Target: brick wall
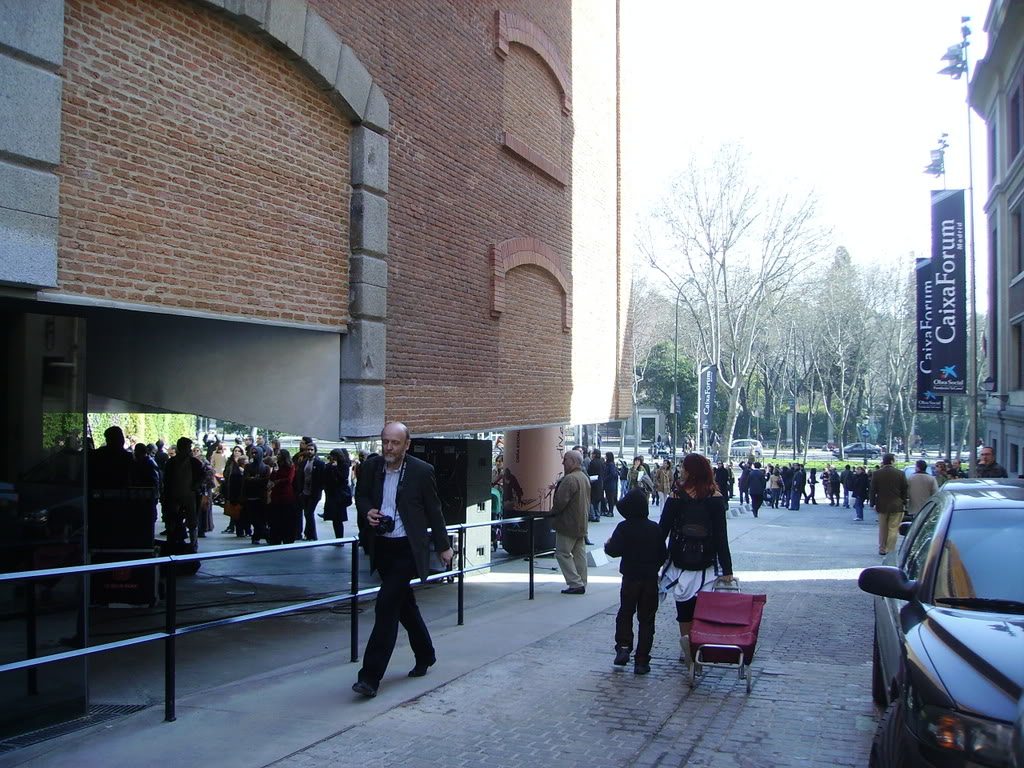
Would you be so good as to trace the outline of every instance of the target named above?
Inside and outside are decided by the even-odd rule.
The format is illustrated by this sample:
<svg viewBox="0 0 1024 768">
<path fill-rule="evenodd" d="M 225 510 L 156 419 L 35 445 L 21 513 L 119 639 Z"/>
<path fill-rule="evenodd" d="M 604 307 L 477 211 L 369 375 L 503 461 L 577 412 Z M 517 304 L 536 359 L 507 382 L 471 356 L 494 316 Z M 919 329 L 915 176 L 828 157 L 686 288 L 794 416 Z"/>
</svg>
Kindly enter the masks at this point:
<svg viewBox="0 0 1024 768">
<path fill-rule="evenodd" d="M 615 344 L 602 342 L 603 328 L 574 326 L 571 336 L 560 328 L 561 295 L 555 278 L 526 266 L 511 270 L 506 277 L 508 308 L 498 320 L 490 316 L 489 246 L 510 238 L 535 237 L 554 249 L 566 274 L 580 268 L 607 277 L 598 284 L 608 293 L 614 328 L 615 240 L 614 235 L 588 255 L 573 253 L 571 165 L 575 115 L 564 116 L 563 142 L 569 185 L 563 185 L 501 146 L 508 83 L 515 80 L 518 66 L 495 52 L 496 10 L 525 15 L 547 35 L 566 64 L 573 59 L 571 0 L 516 0 L 494 4 L 448 0 L 428 4 L 311 0 L 311 4 L 352 45 L 390 99 L 392 112 L 387 413 L 408 422 L 416 431 L 443 431 L 570 421 L 573 388 L 603 387 L 604 417 L 611 416 L 615 373 Z M 561 97 L 549 74 L 523 50 L 534 78 L 544 75 L 543 88 L 513 95 L 536 121 L 561 109 Z M 586 369 L 575 382 L 571 346 L 578 344 L 600 351 L 586 357 Z M 611 156 L 577 157 L 579 163 L 614 168 L 614 151 Z M 591 129 L 614 137 L 614 118 Z M 599 213 L 614 224 L 615 204 Z M 614 4 L 601 3 L 614 25 Z M 598 385 L 591 385 L 593 373 L 605 370 Z M 605 84 L 614 98 L 614 77 Z M 609 199 L 602 193 L 596 199 L 605 207 Z M 603 53 L 614 63 L 614 48 Z"/>
<path fill-rule="evenodd" d="M 351 48 L 387 96 L 391 112 L 390 149 L 387 416 L 404 420 L 420 433 L 615 417 L 616 359 L 615 321 L 617 281 L 615 212 L 614 97 L 614 0 L 584 0 L 600 35 L 578 62 L 573 57 L 574 0 L 503 0 L 500 6 L 463 0 L 397 3 L 390 0 L 308 0 Z M 182 0 L 69 0 L 62 264 L 62 289 L 146 301 L 211 303 L 227 289 L 192 275 L 198 267 L 221 269 L 235 249 L 248 250 L 236 263 L 261 259 L 258 271 L 276 264 L 267 254 L 291 244 L 284 261 L 307 265 L 296 282 L 293 268 L 265 277 L 240 274 L 227 292 L 253 291 L 255 301 L 270 302 L 263 282 L 289 292 L 294 287 L 322 323 L 345 317 L 345 212 L 347 208 L 347 129 L 337 112 L 279 54 L 227 20 Z M 521 15 L 541 30 L 567 68 L 561 75 L 571 90 L 577 74 L 597 65 L 585 91 L 596 107 L 582 110 L 579 93 L 560 121 L 564 184 L 504 147 L 506 103 L 514 102 L 523 120 L 546 124 L 565 106 L 558 87 L 528 49 L 517 63 L 496 52 L 497 10 Z M 534 266 L 516 267 L 505 275 L 506 308 L 497 319 L 491 314 L 492 246 L 512 238 L 534 238 L 550 248 L 562 273 L 571 276 L 572 330 L 563 328 L 561 289 L 554 276 Z M 225 175 L 240 167 L 265 184 L 255 189 L 239 182 L 228 206 L 217 195 Z M 151 282 L 130 264 L 134 253 L 172 271 Z M 131 88 L 145 95 L 172 82 L 189 97 L 132 100 Z M 128 194 L 86 197 L 105 177 Z M 173 142 L 168 144 L 157 107 L 175 112 Z M 164 225 L 164 207 L 188 227 L 184 237 Z M 112 110 L 103 86 L 129 93 Z M 108 87 L 85 70 L 99 58 Z M 88 40 L 99 40 L 109 53 L 89 52 Z M 577 171 L 594 187 L 574 190 Z M 268 316 L 310 321 L 289 315 L 286 305 Z M 225 160 L 209 147 L 219 137 L 218 151 L 236 153 Z M 127 202 L 141 197 L 146 209 L 136 212 Z M 283 100 L 289 105 L 271 112 L 264 106 Z M 280 174 L 271 186 L 261 174 Z M 115 150 L 96 146 L 113 139 Z M 524 75 L 537 87 L 523 88 Z"/>
<path fill-rule="evenodd" d="M 331 103 L 288 60 L 226 19 L 180 0 L 67 0 L 62 130 L 59 290 L 95 297 L 338 327 L 348 320 L 349 126 Z"/>
<path fill-rule="evenodd" d="M 568 122 L 569 118 L 562 113 L 562 97 L 557 81 L 539 55 L 523 45 L 512 44 L 505 65 L 505 86 L 503 90 L 503 119 L 504 127 L 548 159 L 566 168 L 569 162 L 568 142 L 563 143 L 563 121 Z"/>
</svg>

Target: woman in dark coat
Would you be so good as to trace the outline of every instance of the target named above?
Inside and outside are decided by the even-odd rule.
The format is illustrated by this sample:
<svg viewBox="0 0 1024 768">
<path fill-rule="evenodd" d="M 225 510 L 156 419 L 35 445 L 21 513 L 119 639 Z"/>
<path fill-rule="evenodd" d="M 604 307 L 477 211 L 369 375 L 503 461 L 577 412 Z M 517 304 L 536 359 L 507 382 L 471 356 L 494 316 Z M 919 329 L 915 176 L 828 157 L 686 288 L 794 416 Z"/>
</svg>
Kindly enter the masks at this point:
<svg viewBox="0 0 1024 768">
<path fill-rule="evenodd" d="M 325 470 L 324 486 L 325 498 L 323 518 L 332 522 L 335 538 L 344 538 L 344 524 L 348 519 L 347 509 L 352 503 L 350 479 L 351 462 L 347 450 L 342 448 L 334 448 L 329 455 L 329 462 Z"/>
<path fill-rule="evenodd" d="M 294 479 L 295 468 L 289 452 L 281 448 L 277 454 L 277 467 L 270 476 L 270 481 L 273 485 L 270 492 L 270 506 L 268 512 L 268 544 L 292 544 L 295 539 L 295 528 L 293 518 L 293 511 L 295 506 Z"/>
</svg>

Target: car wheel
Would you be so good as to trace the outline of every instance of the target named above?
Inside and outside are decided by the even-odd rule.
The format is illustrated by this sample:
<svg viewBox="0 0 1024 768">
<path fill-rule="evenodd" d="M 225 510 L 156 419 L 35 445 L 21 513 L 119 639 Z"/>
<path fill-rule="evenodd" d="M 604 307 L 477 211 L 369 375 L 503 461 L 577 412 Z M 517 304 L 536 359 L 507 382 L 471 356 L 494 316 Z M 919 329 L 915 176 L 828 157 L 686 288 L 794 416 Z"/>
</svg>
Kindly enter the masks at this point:
<svg viewBox="0 0 1024 768">
<path fill-rule="evenodd" d="M 898 697 L 886 710 L 881 719 L 873 740 L 869 762 L 869 768 L 907 768 L 908 764 L 902 752 L 903 708 Z"/>
<path fill-rule="evenodd" d="M 872 671 L 872 697 L 875 704 L 880 710 L 884 710 L 888 703 L 888 699 L 887 690 L 882 668 L 880 662 L 880 653 L 877 639 L 877 635 L 873 640 Z"/>
</svg>

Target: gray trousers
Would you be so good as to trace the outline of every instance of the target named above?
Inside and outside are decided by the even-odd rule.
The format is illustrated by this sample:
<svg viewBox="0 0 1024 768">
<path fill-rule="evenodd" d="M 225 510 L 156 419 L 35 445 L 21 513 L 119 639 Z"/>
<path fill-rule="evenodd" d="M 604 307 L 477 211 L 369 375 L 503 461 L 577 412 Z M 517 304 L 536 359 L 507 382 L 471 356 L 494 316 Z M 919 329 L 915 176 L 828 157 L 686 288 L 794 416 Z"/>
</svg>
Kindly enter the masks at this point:
<svg viewBox="0 0 1024 768">
<path fill-rule="evenodd" d="M 555 533 L 555 557 L 569 587 L 585 587 L 587 582 L 587 565 L 585 545 L 585 536 L 573 537 Z"/>
</svg>

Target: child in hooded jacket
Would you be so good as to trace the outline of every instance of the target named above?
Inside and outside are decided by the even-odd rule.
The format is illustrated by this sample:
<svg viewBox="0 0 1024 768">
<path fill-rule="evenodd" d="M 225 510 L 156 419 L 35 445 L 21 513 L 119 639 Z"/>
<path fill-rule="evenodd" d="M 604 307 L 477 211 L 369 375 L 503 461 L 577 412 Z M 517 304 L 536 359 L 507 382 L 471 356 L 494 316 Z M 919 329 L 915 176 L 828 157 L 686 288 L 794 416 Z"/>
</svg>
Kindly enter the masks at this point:
<svg viewBox="0 0 1024 768">
<path fill-rule="evenodd" d="M 650 670 L 650 656 L 654 636 L 656 615 L 659 603 L 658 588 L 659 572 L 667 557 L 665 538 L 657 522 L 648 519 L 649 510 L 647 496 L 643 490 L 633 489 L 615 504 L 623 518 L 605 544 L 604 549 L 608 556 L 621 558 L 619 569 L 622 576 L 620 591 L 620 605 L 616 620 L 614 665 L 626 666 L 633 648 L 633 615 L 637 614 L 638 628 L 634 668 L 634 674 L 647 674 Z"/>
</svg>

